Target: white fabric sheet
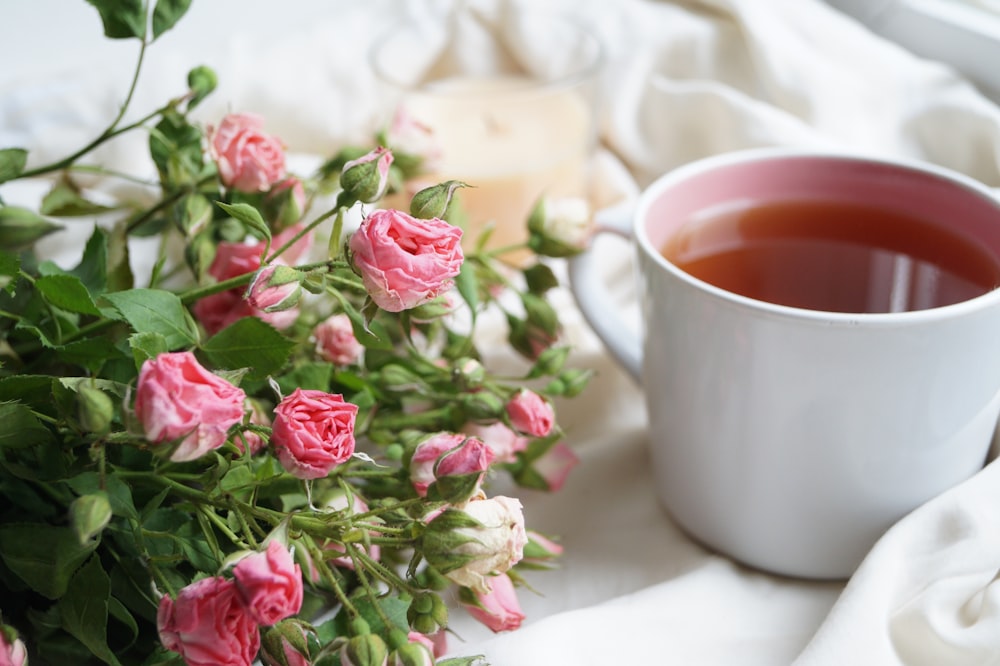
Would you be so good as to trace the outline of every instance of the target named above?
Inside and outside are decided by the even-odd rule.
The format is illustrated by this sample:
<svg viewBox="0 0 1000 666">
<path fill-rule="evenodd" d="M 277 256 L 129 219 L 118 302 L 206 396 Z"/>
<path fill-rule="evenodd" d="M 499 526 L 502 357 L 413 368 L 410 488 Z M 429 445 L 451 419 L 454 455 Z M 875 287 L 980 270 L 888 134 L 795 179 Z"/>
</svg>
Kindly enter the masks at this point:
<svg viewBox="0 0 1000 666">
<path fill-rule="evenodd" d="M 527 577 L 536 590 L 520 593 L 527 620 L 518 632 L 496 636 L 456 611 L 451 646 L 454 654 L 483 654 L 496 666 L 628 663 L 729 665 L 936 664 L 1000 664 L 1000 475 L 997 464 L 904 518 L 878 543 L 849 583 L 797 581 L 755 572 L 702 549 L 677 529 L 656 502 L 646 459 L 645 413 L 639 390 L 607 357 L 563 291 L 559 300 L 576 364 L 597 370 L 595 382 L 581 398 L 559 404 L 559 417 L 582 461 L 560 494 L 505 490 L 522 498 L 531 527 L 560 535 L 567 552 L 560 569 Z M 1000 187 L 1000 110 L 946 66 L 917 59 L 817 0 L 553 1 L 530 4 L 565 5 L 602 38 L 608 53 L 602 121 L 602 203 L 629 197 L 658 174 L 690 160 L 727 150 L 764 145 L 810 146 L 928 160 Z M 431 1 L 259 0 L 198 0 L 178 28 L 153 47 L 130 117 L 137 117 L 182 90 L 187 69 L 206 63 L 220 72 L 221 87 L 198 112 L 209 123 L 228 111 L 257 111 L 293 151 L 307 158 L 368 137 L 378 102 L 363 54 L 391 21 L 446 11 L 459 4 L 480 6 L 505 30 L 504 12 L 518 10 L 513 0 Z M 113 117 L 127 85 L 136 46 L 103 41 L 96 13 L 82 1 L 34 0 L 0 8 L 9 63 L 0 72 L 0 145 L 30 148 L 32 165 L 51 160 L 86 142 Z M 620 241 L 602 240 L 608 279 L 626 309 L 633 304 L 629 247 Z M 149 169 L 142 135 L 102 148 L 101 158 L 122 169 Z M 30 202 L 41 189 L 17 183 L 0 187 L 7 202 Z M 48 252 L 72 260 L 73 243 L 47 241 Z"/>
</svg>

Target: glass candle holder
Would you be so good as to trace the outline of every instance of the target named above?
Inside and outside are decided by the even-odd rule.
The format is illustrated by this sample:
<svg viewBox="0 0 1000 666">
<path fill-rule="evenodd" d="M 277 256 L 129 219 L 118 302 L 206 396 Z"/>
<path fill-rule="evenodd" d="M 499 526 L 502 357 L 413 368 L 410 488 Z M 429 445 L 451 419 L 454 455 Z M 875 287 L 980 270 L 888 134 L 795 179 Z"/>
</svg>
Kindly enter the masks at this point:
<svg viewBox="0 0 1000 666">
<path fill-rule="evenodd" d="M 492 227 L 488 247 L 504 247 L 525 241 L 527 217 L 540 197 L 587 197 L 589 164 L 598 141 L 598 92 L 603 53 L 599 40 L 572 17 L 523 9 L 490 17 L 467 7 L 445 16 L 397 25 L 376 41 L 371 53 L 371 64 L 381 88 L 383 119 L 392 147 L 394 127 L 419 128 L 424 134 L 425 171 L 398 195 L 408 197 L 425 186 L 454 179 L 467 185 L 456 193 L 465 218 L 467 244 L 476 242 L 487 227 Z M 388 200 L 387 205 L 405 208 L 405 201 Z"/>
</svg>

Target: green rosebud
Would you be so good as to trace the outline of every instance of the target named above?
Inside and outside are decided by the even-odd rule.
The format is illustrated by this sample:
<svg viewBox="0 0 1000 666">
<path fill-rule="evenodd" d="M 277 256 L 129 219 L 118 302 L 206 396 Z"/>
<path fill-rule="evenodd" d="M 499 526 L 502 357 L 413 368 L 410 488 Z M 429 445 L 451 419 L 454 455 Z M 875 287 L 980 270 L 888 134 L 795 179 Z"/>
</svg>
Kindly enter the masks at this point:
<svg viewBox="0 0 1000 666">
<path fill-rule="evenodd" d="M 7 659 L 4 663 L 14 666 L 28 666 L 28 658 L 25 643 L 20 639 L 17 630 L 10 626 L 0 624 L 0 650 L 4 651 L 0 656 Z"/>
<path fill-rule="evenodd" d="M 216 89 L 218 81 L 216 74 L 212 69 L 206 66 L 199 66 L 190 70 L 187 77 L 187 83 L 191 92 L 191 96 L 188 102 L 188 110 L 193 109 L 206 97 Z"/>
<path fill-rule="evenodd" d="M 358 158 L 345 163 L 340 179 L 340 183 L 345 193 L 355 200 L 365 203 L 372 203 L 378 201 L 384 194 L 388 183 L 390 167 L 393 160 L 393 154 L 389 149 L 381 146 Z"/>
<path fill-rule="evenodd" d="M 503 412 L 505 403 L 502 398 L 491 392 L 478 390 L 471 392 L 463 393 L 458 396 L 459 403 L 468 418 L 475 420 L 498 418 Z"/>
<path fill-rule="evenodd" d="M 593 233 L 593 223 L 589 204 L 583 198 L 541 199 L 534 208 L 528 219 L 529 246 L 536 254 L 552 257 L 567 257 L 577 254 L 585 249 Z"/>
<path fill-rule="evenodd" d="M 85 544 L 104 529 L 110 521 L 112 514 L 110 503 L 106 493 L 102 491 L 96 492 L 78 497 L 71 503 L 69 509 L 70 523 L 81 545 Z"/>
<path fill-rule="evenodd" d="M 349 639 L 342 647 L 339 654 L 342 666 L 385 666 L 388 658 L 388 649 L 384 640 L 376 634 L 367 633 L 357 635 Z"/>
<path fill-rule="evenodd" d="M 114 406 L 110 397 L 100 389 L 83 383 L 77 391 L 77 398 L 78 418 L 81 426 L 85 431 L 100 435 L 108 434 L 114 415 Z"/>
<path fill-rule="evenodd" d="M 46 235 L 62 229 L 64 227 L 52 223 L 29 209 L 13 206 L 0 206 L 0 246 L 5 250 L 14 252 L 30 247 L 33 243 Z"/>
<path fill-rule="evenodd" d="M 426 188 L 416 193 L 411 200 L 410 215 L 420 219 L 430 219 L 435 218 L 448 220 L 453 211 L 454 197 L 456 190 L 469 186 L 459 181 L 452 180 Z"/>
<path fill-rule="evenodd" d="M 394 666 L 433 666 L 435 662 L 434 657 L 430 650 L 422 644 L 409 642 L 395 649 L 390 656 Z"/>
</svg>

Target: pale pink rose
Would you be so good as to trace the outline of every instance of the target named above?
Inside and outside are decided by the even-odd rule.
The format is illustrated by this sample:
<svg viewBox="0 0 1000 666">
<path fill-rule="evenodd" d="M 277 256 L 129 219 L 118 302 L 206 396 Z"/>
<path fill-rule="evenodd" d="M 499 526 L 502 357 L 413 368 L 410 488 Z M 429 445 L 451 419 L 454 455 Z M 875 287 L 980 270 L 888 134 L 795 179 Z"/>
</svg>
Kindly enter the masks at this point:
<svg viewBox="0 0 1000 666">
<path fill-rule="evenodd" d="M 364 155 L 344 164 L 342 171 L 341 184 L 361 202 L 369 203 L 377 201 L 383 196 L 387 187 L 390 169 L 393 159 L 393 153 L 382 145 Z"/>
<path fill-rule="evenodd" d="M 461 511 L 478 522 L 480 526 L 456 528 L 454 532 L 471 540 L 452 549 L 450 555 L 471 556 L 471 560 L 459 567 L 446 572 L 445 576 L 456 583 L 482 593 L 490 591 L 489 580 L 495 575 L 504 573 L 522 559 L 527 539 L 520 502 L 516 499 L 503 496 L 471 501 Z"/>
<path fill-rule="evenodd" d="M 209 128 L 208 134 L 210 155 L 217 165 L 220 178 L 226 186 L 244 192 L 266 191 L 285 176 L 285 159 L 284 146 L 279 139 L 263 132 L 263 119 L 256 114 L 243 113 L 225 115 L 218 128 Z"/>
<path fill-rule="evenodd" d="M 506 406 L 506 412 L 514 429 L 521 433 L 535 437 L 543 437 L 548 435 L 551 431 L 555 422 L 554 411 L 550 403 L 536 393 L 528 389 L 521 389 L 509 400 Z"/>
<path fill-rule="evenodd" d="M 312 479 L 324 477 L 335 467 L 351 458 L 355 448 L 354 429 L 358 406 L 343 400 L 343 396 L 316 390 L 297 388 L 291 395 L 283 399 L 276 408 L 271 440 L 279 460 L 287 471 L 300 479 Z"/>
<path fill-rule="evenodd" d="M 323 359 L 338 366 L 346 366 L 358 362 L 364 350 L 364 346 L 355 337 L 350 319 L 346 314 L 341 313 L 330 316 L 314 328 L 313 335 L 316 345 L 316 352 Z"/>
<path fill-rule="evenodd" d="M 504 463 L 515 462 L 517 453 L 526 449 L 530 441 L 527 437 L 520 435 L 502 422 L 498 421 L 487 425 L 472 423 L 466 424 L 463 429 L 468 435 L 476 437 L 484 441 L 493 452 L 496 461 Z"/>
<path fill-rule="evenodd" d="M 459 273 L 464 258 L 461 243 L 462 230 L 438 218 L 418 219 L 395 209 L 381 209 L 372 212 L 361 224 L 349 241 L 355 267 L 361 276 L 368 294 L 379 307 L 390 312 L 397 312 L 413 308 L 432 299 L 450 287 L 453 278 Z"/>
<path fill-rule="evenodd" d="M 256 553 L 241 559 L 232 570 L 240 596 L 248 611 L 260 626 L 270 626 L 299 612 L 303 598 L 303 585 L 300 567 L 294 563 L 292 556 L 288 549 L 276 540 L 271 540 L 265 551 Z"/>
<path fill-rule="evenodd" d="M 490 592 L 474 592 L 475 603 L 463 602 L 462 606 L 476 619 L 495 633 L 515 630 L 519 628 L 525 616 L 521 609 L 514 586 L 510 578 L 505 574 L 500 574 L 490 579 Z"/>
<path fill-rule="evenodd" d="M 181 655 L 189 666 L 251 666 L 261 645 L 258 626 L 241 601 L 234 581 L 219 577 L 200 579 L 182 589 L 175 600 L 168 595 L 162 597 L 158 606 L 157 621 L 160 640 L 165 648 Z"/>
<path fill-rule="evenodd" d="M 411 459 L 410 466 L 410 479 L 419 496 L 426 496 L 428 487 L 437 480 L 450 476 L 461 476 L 478 473 L 480 480 L 494 459 L 493 451 L 481 440 L 461 434 L 443 432 L 432 435 L 418 444 Z"/>
<path fill-rule="evenodd" d="M 241 452 L 243 451 L 244 438 L 249 448 L 251 455 L 259 453 L 264 447 L 266 443 L 263 437 L 259 434 L 249 430 L 245 430 L 241 436 L 234 437 L 233 441 Z M 249 423 L 255 425 L 269 427 L 271 424 L 271 417 L 258 401 L 249 399 L 248 403 L 250 414 Z"/>
<path fill-rule="evenodd" d="M 367 503 L 360 497 L 356 495 L 349 498 L 342 490 L 325 501 L 324 506 L 328 509 L 336 511 L 341 510 L 349 510 L 352 515 L 362 514 L 370 511 Z M 354 570 L 354 561 L 350 556 L 344 555 L 343 556 L 331 558 L 330 562 L 336 566 Z M 379 560 L 381 553 L 380 547 L 377 543 L 370 546 L 360 545 L 372 559 Z M 331 541 L 324 544 L 324 549 L 340 553 L 345 553 L 344 545 Z"/>
<path fill-rule="evenodd" d="M 573 468 L 579 463 L 579 458 L 566 443 L 559 441 L 533 462 L 532 467 L 545 481 L 551 491 L 557 491 L 561 489 Z"/>
<path fill-rule="evenodd" d="M 28 666 L 27 650 L 25 644 L 12 629 L 4 626 L 0 626 L 0 666 Z"/>
<path fill-rule="evenodd" d="M 174 352 L 161 354 L 145 362 L 139 374 L 136 392 L 135 412 L 143 428 L 146 438 L 153 444 L 180 442 L 170 455 L 170 459 L 177 462 L 193 460 L 226 443 L 229 428 L 243 421 L 245 396 L 244 391 L 205 369 L 190 352 Z"/>
</svg>

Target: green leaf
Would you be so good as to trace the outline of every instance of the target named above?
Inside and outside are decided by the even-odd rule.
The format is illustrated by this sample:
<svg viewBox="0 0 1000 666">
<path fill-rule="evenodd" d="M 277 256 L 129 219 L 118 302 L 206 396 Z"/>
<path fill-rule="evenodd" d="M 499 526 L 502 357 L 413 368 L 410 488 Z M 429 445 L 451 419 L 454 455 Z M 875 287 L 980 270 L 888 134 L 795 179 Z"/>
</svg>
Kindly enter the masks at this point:
<svg viewBox="0 0 1000 666">
<path fill-rule="evenodd" d="M 90 649 L 92 653 L 104 662 L 113 666 L 120 666 L 120 662 L 108 645 L 107 629 L 109 612 L 110 580 L 98 557 L 92 557 L 73 577 L 64 596 L 58 604 L 63 628 Z"/>
<path fill-rule="evenodd" d="M 216 204 L 230 216 L 246 225 L 261 236 L 269 243 L 265 251 L 265 256 L 270 246 L 271 236 L 269 227 L 258 210 L 253 206 L 246 203 L 228 204 L 216 201 Z"/>
<path fill-rule="evenodd" d="M 33 447 L 54 441 L 53 434 L 32 412 L 26 405 L 14 402 L 0 403 L 0 422 L 3 426 L 0 430 L 0 449 L 15 449 Z"/>
<path fill-rule="evenodd" d="M 35 286 L 49 304 L 71 312 L 82 314 L 99 316 L 101 313 L 94 303 L 87 289 L 78 277 L 67 275 L 52 275 L 39 277 L 36 281 Z"/>
<path fill-rule="evenodd" d="M 110 338 L 101 336 L 79 340 L 63 345 L 54 347 L 58 357 L 65 362 L 81 366 L 87 369 L 93 373 L 97 373 L 110 359 L 122 357 L 122 353 Z"/>
<path fill-rule="evenodd" d="M 458 275 L 455 279 L 455 285 L 463 299 L 469 306 L 471 312 L 475 316 L 478 306 L 478 280 L 474 267 L 468 262 L 463 262 Z"/>
<path fill-rule="evenodd" d="M 192 346 L 198 342 L 197 327 L 189 313 L 176 294 L 163 290 L 142 288 L 105 294 L 104 296 L 127 321 L 137 333 L 158 333 L 164 337 L 168 348 L 173 349 Z"/>
<path fill-rule="evenodd" d="M 153 36 L 154 40 L 170 29 L 180 20 L 190 7 L 191 0 L 158 0 L 153 13 L 152 22 Z"/>
<path fill-rule="evenodd" d="M 13 294 L 19 274 L 20 266 L 20 258 L 14 254 L 0 250 L 0 284 L 7 293 Z"/>
<path fill-rule="evenodd" d="M 12 180 L 18 177 L 24 170 L 27 158 L 27 151 L 20 148 L 6 148 L 0 150 L 0 183 Z"/>
<path fill-rule="evenodd" d="M 143 0 L 87 0 L 87 2 L 96 8 L 100 14 L 104 29 L 105 36 L 112 39 L 138 38 L 143 39 L 145 35 L 146 13 Z"/>
<path fill-rule="evenodd" d="M 34 242 L 47 235 L 63 228 L 50 222 L 29 209 L 13 206 L 1 206 L 0 211 L 0 247 L 7 251 L 21 250 L 31 246 Z"/>
<path fill-rule="evenodd" d="M 91 201 L 82 196 L 78 187 L 67 179 L 60 179 L 44 197 L 39 208 L 39 212 L 44 215 L 74 217 L 104 213 L 115 209 Z"/>
<path fill-rule="evenodd" d="M 145 333 L 138 333 L 129 337 L 129 344 L 133 354 L 137 369 L 140 369 L 143 363 L 147 360 L 155 358 L 160 354 L 168 352 L 169 348 L 167 344 L 166 339 L 162 334 L 153 332 L 147 332 Z"/>
<path fill-rule="evenodd" d="M 94 230 L 87 242 L 80 263 L 69 272 L 80 280 L 90 293 L 92 297 L 97 297 L 107 289 L 108 267 L 108 235 L 106 231 L 95 225 Z"/>
<path fill-rule="evenodd" d="M 235 322 L 212 337 L 202 346 L 202 350 L 212 364 L 224 369 L 233 369 L 249 367 L 248 380 L 259 380 L 275 372 L 285 364 L 295 344 L 268 324 L 254 317 L 245 317 Z"/>
<path fill-rule="evenodd" d="M 160 122 L 151 130 L 149 140 L 150 154 L 159 171 L 161 180 L 174 186 L 196 182 L 200 177 L 204 163 L 202 144 L 203 136 L 201 130 L 190 123 L 185 116 L 175 110 L 164 112 Z"/>
<path fill-rule="evenodd" d="M 0 557 L 9 569 L 38 593 L 50 599 L 58 599 L 65 594 L 71 577 L 77 569 L 97 547 L 98 541 L 93 541 L 81 546 L 73 529 L 43 524 L 22 523 L 0 525 Z"/>
</svg>

